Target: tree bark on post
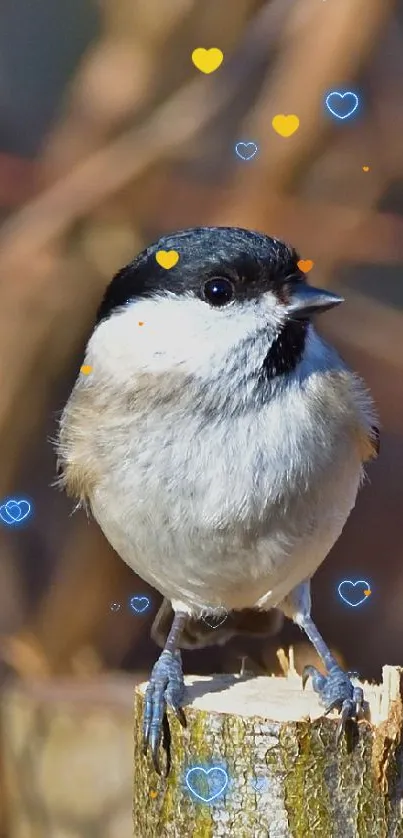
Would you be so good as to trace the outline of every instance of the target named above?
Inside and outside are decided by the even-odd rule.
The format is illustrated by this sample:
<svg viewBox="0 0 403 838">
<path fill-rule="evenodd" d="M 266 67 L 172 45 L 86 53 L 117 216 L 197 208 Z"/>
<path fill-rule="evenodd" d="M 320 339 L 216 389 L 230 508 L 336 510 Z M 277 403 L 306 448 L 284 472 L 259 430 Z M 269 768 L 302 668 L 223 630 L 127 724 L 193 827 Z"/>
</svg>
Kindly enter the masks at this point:
<svg viewBox="0 0 403 838">
<path fill-rule="evenodd" d="M 172 767 L 168 780 L 155 775 L 150 759 L 142 756 L 141 745 L 144 684 L 136 688 L 134 724 L 134 838 L 273 838 L 400 838 L 403 834 L 403 755 L 402 740 L 403 706 L 402 698 L 403 670 L 385 665 L 381 685 L 362 684 L 369 705 L 368 718 L 360 722 L 358 739 L 350 754 L 344 736 L 338 748 L 335 739 L 338 716 L 325 717 L 315 694 L 309 686 L 302 692 L 300 678 L 295 674 L 286 678 L 216 675 L 209 679 L 194 676 L 186 679 L 187 693 L 186 715 L 188 728 L 184 731 L 170 713 Z"/>
</svg>

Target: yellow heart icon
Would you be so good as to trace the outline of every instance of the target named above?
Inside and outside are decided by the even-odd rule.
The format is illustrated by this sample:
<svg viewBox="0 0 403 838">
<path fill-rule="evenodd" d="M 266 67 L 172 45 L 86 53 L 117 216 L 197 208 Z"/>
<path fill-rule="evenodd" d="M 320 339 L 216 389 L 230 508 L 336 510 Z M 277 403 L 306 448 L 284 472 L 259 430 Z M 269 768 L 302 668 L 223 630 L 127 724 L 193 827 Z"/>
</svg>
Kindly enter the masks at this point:
<svg viewBox="0 0 403 838">
<path fill-rule="evenodd" d="M 164 268 L 168 270 L 175 266 L 179 259 L 179 254 L 176 250 L 167 251 L 161 250 L 156 252 L 156 260 L 159 265 Z"/>
<path fill-rule="evenodd" d="M 86 375 L 90 374 L 92 371 L 92 366 L 88 365 L 83 365 L 82 367 L 81 365 L 80 372 L 81 372 Z"/>
<path fill-rule="evenodd" d="M 198 70 L 206 74 L 214 72 L 222 63 L 224 57 L 223 53 L 220 49 L 216 48 L 204 49 L 206 48 L 196 48 L 192 53 L 192 61 Z"/>
<path fill-rule="evenodd" d="M 291 115 L 277 114 L 272 121 L 272 125 L 275 131 L 280 135 L 284 137 L 288 137 L 292 135 L 298 129 L 299 125 L 299 118 L 295 115 Z"/>
</svg>

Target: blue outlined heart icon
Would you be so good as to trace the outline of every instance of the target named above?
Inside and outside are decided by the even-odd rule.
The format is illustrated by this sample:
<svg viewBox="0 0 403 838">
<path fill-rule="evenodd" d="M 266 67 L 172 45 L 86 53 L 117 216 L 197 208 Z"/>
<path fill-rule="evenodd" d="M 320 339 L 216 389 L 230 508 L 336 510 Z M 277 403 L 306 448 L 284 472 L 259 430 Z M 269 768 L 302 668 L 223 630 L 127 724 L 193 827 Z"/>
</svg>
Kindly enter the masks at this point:
<svg viewBox="0 0 403 838">
<path fill-rule="evenodd" d="M 216 629 L 225 622 L 229 615 L 225 609 L 217 609 L 204 615 L 202 613 L 201 618 L 205 623 L 208 626 L 212 629 Z"/>
<path fill-rule="evenodd" d="M 25 499 L 21 499 L 17 500 L 12 498 L 0 507 L 0 517 L 4 523 L 10 526 L 18 524 L 25 520 L 31 514 L 31 504 Z"/>
<path fill-rule="evenodd" d="M 149 609 L 151 603 L 150 600 L 147 596 L 143 595 L 133 595 L 129 601 L 129 605 L 132 611 L 139 614 L 143 613 Z"/>
<path fill-rule="evenodd" d="M 357 109 L 359 102 L 357 94 L 352 91 L 347 91 L 343 93 L 336 91 L 332 91 L 327 96 L 325 100 L 326 106 L 331 114 L 339 119 L 343 120 L 351 116 Z"/>
<path fill-rule="evenodd" d="M 355 583 L 350 580 L 343 580 L 338 587 L 338 593 L 342 600 L 352 607 L 356 607 L 366 601 L 371 593 L 371 589 L 369 583 L 365 580 L 357 580 Z"/>
<path fill-rule="evenodd" d="M 258 776 L 260 777 L 255 777 L 251 781 L 251 785 L 254 790 L 258 792 L 258 794 L 262 794 L 263 792 L 268 790 L 269 786 L 269 782 L 268 777 Z"/>
<path fill-rule="evenodd" d="M 228 773 L 222 768 L 217 766 L 206 769 L 200 766 L 195 766 L 187 771 L 185 778 L 185 782 L 192 794 L 200 800 L 206 803 L 211 802 L 219 797 L 228 785 Z"/>
<path fill-rule="evenodd" d="M 269 784 L 268 778 L 264 776 L 256 776 L 252 781 L 251 779 L 251 784 L 254 790 L 258 793 L 262 793 L 268 790 Z"/>
<path fill-rule="evenodd" d="M 258 150 L 258 146 L 253 142 L 240 142 L 235 145 L 235 151 L 238 157 L 243 160 L 247 161 L 253 158 L 256 154 Z"/>
</svg>

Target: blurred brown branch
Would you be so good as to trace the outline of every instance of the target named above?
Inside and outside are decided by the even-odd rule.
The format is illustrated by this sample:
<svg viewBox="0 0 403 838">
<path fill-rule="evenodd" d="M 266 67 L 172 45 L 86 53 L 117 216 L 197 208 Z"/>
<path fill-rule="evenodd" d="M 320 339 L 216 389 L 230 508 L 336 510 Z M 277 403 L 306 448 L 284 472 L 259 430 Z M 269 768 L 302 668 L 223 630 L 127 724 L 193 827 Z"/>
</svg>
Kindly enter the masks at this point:
<svg viewBox="0 0 403 838">
<path fill-rule="evenodd" d="M 89 213 L 108 197 L 144 171 L 152 164 L 166 156 L 177 156 L 184 152 L 181 146 L 196 136 L 236 93 L 239 79 L 226 75 L 226 86 L 205 77 L 197 78 L 174 93 L 155 110 L 143 126 L 129 130 L 102 149 L 93 154 L 26 206 L 2 228 L 0 235 L 0 270 L 6 270 L 9 263 L 22 262 L 65 233 L 76 219 Z M 254 4 L 243 1 L 242 7 L 245 11 Z M 244 23 L 244 14 L 238 17 L 239 26 Z M 232 37 L 237 30 L 232 20 Z M 193 71 L 188 54 L 189 71 Z"/>
<path fill-rule="evenodd" d="M 269 74 L 260 96 L 246 122 L 247 135 L 261 141 L 261 154 L 257 157 L 256 166 L 247 170 L 240 168 L 227 201 L 217 201 L 214 220 L 219 223 L 258 227 L 262 218 L 269 229 L 279 231 L 278 219 L 283 210 L 284 194 L 301 182 L 302 178 L 326 143 L 330 143 L 332 131 L 330 122 L 323 114 L 323 91 L 331 90 L 335 79 L 352 79 L 367 61 L 371 49 L 383 26 L 389 18 L 394 5 L 393 0 L 341 0 L 336 4 L 327 4 L 326 10 L 320 5 L 299 0 L 290 12 L 282 39 L 278 60 L 273 72 Z M 366 205 L 355 211 L 342 207 L 346 218 L 341 231 L 337 226 L 326 232 L 327 265 L 337 260 L 342 252 L 350 258 L 350 254 L 346 249 L 346 231 L 349 238 L 357 226 L 362 224 L 371 206 L 384 188 L 384 182 L 377 180 L 373 189 L 366 192 Z M 277 113 L 297 113 L 300 119 L 300 128 L 293 138 L 293 142 L 285 141 L 270 130 L 271 117 Z M 302 224 L 304 210 L 300 209 Z M 355 212 L 355 223 L 351 223 Z M 359 18 L 360 26 L 355 25 Z"/>
<path fill-rule="evenodd" d="M 12 207 L 20 205 L 34 194 L 37 172 L 37 166 L 35 162 L 13 155 L 0 152 L 0 206 L 8 209 Z"/>
</svg>

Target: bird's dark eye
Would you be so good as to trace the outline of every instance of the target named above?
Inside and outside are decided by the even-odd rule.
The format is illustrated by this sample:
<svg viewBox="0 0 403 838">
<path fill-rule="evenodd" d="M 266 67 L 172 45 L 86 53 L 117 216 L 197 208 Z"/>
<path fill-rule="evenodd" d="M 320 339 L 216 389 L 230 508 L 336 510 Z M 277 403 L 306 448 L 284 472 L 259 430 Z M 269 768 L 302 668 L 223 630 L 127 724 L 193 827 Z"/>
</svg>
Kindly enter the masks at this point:
<svg viewBox="0 0 403 838">
<path fill-rule="evenodd" d="M 234 298 L 234 287 L 231 281 L 223 277 L 216 277 L 208 280 L 203 287 L 204 296 L 208 303 L 216 307 L 221 307 L 227 305 Z"/>
</svg>

